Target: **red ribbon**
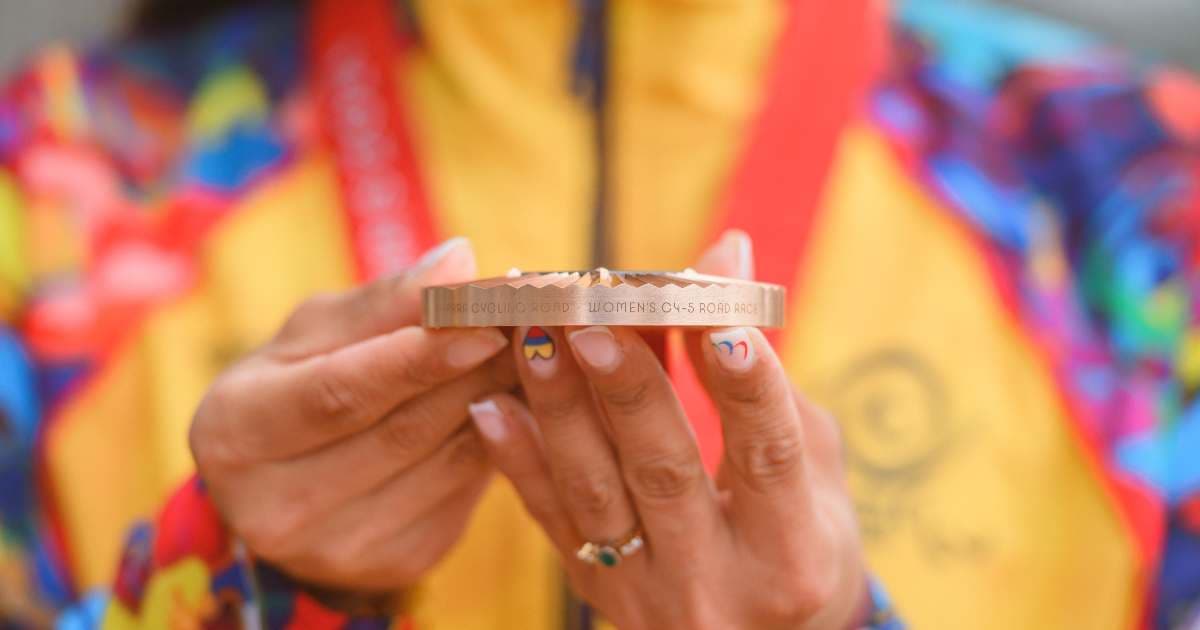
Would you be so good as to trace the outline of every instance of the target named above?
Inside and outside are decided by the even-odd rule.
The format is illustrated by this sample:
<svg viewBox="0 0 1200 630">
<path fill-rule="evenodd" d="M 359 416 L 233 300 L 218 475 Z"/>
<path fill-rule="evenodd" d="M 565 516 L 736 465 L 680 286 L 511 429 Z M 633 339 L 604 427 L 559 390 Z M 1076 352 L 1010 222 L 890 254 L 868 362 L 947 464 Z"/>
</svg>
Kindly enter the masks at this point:
<svg viewBox="0 0 1200 630">
<path fill-rule="evenodd" d="M 360 279 L 368 280 L 404 269 L 435 242 L 434 222 L 408 128 L 397 77 L 403 76 L 409 38 L 397 28 L 395 18 L 387 0 L 316 0 L 311 7 L 310 59 L 312 77 L 324 138 L 334 155 L 343 206 L 350 230 Z"/>
<path fill-rule="evenodd" d="M 841 132 L 853 114 L 882 51 L 881 16 L 871 15 L 871 0 L 843 0 L 819 3 L 790 0 L 786 22 L 768 70 L 762 107 L 751 128 L 743 155 L 734 171 L 714 224 L 716 233 L 732 227 L 742 229 L 754 239 L 758 279 L 794 287 L 807 238 Z M 406 127 L 398 78 L 402 76 L 409 38 L 395 29 L 395 19 L 387 0 L 317 0 L 313 3 L 312 52 L 319 110 L 336 160 L 344 205 L 353 236 L 360 274 L 365 280 L 403 267 L 434 240 L 434 221 Z M 662 353 L 697 434 L 706 466 L 715 471 L 724 448 L 718 417 L 679 343 L 653 342 Z"/>
</svg>

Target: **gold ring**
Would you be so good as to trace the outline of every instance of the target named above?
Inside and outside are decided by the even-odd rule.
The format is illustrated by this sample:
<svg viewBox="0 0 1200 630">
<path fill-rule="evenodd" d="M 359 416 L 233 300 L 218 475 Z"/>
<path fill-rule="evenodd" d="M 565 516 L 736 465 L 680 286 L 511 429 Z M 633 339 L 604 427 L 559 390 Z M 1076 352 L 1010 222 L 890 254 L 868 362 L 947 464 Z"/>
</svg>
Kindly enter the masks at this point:
<svg viewBox="0 0 1200 630">
<path fill-rule="evenodd" d="M 587 564 L 598 565 L 611 568 L 618 566 L 623 559 L 635 554 L 646 545 L 640 528 L 636 528 L 626 536 L 618 540 L 601 543 L 591 542 L 585 542 L 576 552 L 576 557 Z"/>
</svg>

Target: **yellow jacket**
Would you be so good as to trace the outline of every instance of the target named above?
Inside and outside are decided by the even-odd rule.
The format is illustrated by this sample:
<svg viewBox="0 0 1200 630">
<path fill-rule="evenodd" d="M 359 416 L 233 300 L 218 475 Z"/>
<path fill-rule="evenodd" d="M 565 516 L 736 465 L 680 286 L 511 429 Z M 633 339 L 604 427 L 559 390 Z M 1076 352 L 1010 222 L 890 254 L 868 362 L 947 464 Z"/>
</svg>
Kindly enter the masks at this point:
<svg viewBox="0 0 1200 630">
<path fill-rule="evenodd" d="M 18 124 L 0 130 L 0 310 L 45 378 L 73 379 L 72 364 L 87 373 L 43 400 L 38 473 L 44 510 L 76 597 L 113 582 L 127 529 L 154 511 L 194 471 L 185 438 L 192 412 L 212 379 L 231 359 L 268 338 L 297 303 L 311 293 L 350 286 L 357 278 L 330 154 L 313 135 L 313 107 L 300 71 L 284 81 L 250 59 L 246 49 L 207 50 L 190 78 L 121 69 L 162 51 L 162 42 L 109 55 L 50 48 L 13 82 L 8 96 Z M 996 259 L 995 242 L 925 178 L 918 142 L 907 142 L 872 92 L 839 134 L 815 211 L 793 288 L 783 356 L 796 383 L 839 417 L 851 462 L 850 478 L 872 570 L 890 590 L 901 614 L 916 628 L 1127 628 L 1138 624 L 1158 561 L 1135 525 L 1109 462 L 1080 425 L 1061 381 L 1061 358 L 1038 333 Z M 523 269 L 583 268 L 591 265 L 598 163 L 591 110 L 568 87 L 578 22 L 572 2 L 416 1 L 421 38 L 400 82 L 437 222 L 445 236 L 466 235 L 474 243 L 483 276 Z M 763 84 L 788 8 L 772 0 L 689 2 L 610 1 L 606 238 L 612 267 L 666 269 L 685 267 L 712 233 L 715 212 L 762 103 Z M 462 630 L 559 628 L 567 616 L 561 575 L 551 551 L 505 483 L 496 482 L 483 501 L 462 543 L 422 586 L 413 611 L 418 627 Z M 127 231 L 158 230 L 173 203 L 206 203 L 188 177 L 220 179 L 212 188 L 228 209 L 183 258 L 136 250 L 112 268 L 96 269 L 95 248 Z M 914 0 L 892 66 L 908 58 L 912 41 L 926 36 L 933 51 L 946 29 Z M 250 10 L 242 18 L 198 26 L 193 32 L 226 32 L 234 22 L 285 38 L 296 16 Z M 1065 252 L 1050 240 L 1029 250 L 1028 266 L 1051 283 L 1064 278 Z M 226 150 L 268 155 L 254 173 L 229 174 L 194 156 Z M 170 611 L 150 605 L 110 623 L 157 626 Z M 266 120 L 279 146 L 237 135 Z M 971 28 L 982 29 L 997 13 L 950 11 Z M 121 291 L 154 293 L 135 308 L 112 307 Z M 5 559 L 22 563 L 26 551 L 12 544 Z"/>
</svg>

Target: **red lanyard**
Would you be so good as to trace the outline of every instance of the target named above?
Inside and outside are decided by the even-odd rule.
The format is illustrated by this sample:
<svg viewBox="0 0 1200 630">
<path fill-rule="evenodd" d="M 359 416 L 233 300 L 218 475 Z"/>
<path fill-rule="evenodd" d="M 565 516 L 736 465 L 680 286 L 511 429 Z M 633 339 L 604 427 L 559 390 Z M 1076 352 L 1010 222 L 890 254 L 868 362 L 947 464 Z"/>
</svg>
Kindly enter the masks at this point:
<svg viewBox="0 0 1200 630">
<path fill-rule="evenodd" d="M 881 15 L 872 15 L 869 7 L 883 5 L 872 0 L 841 0 L 815 3 L 790 0 L 790 9 L 767 74 L 763 105 L 750 131 L 742 157 L 735 168 L 713 224 L 713 235 L 731 227 L 744 230 L 754 241 L 757 279 L 790 287 L 794 300 L 800 281 L 806 245 L 836 149 L 837 142 L 865 92 L 876 65 L 882 61 L 883 33 L 871 31 L 885 24 Z M 674 346 L 668 356 L 667 365 L 677 391 L 695 431 L 706 467 L 715 472 L 723 454 L 723 442 L 719 419 L 682 348 Z M 779 332 L 767 334 L 776 347 L 781 347 Z"/>
<path fill-rule="evenodd" d="M 791 286 L 838 137 L 866 83 L 875 52 L 862 42 L 878 42 L 866 34 L 875 21 L 868 18 L 870 0 L 812 3 L 789 0 L 791 7 L 767 75 L 764 105 L 752 127 L 747 144 L 715 215 L 714 234 L 730 226 L 746 230 L 755 241 L 759 279 Z M 367 279 L 403 267 L 435 240 L 435 222 L 408 131 L 399 82 L 411 40 L 397 28 L 389 0 L 315 0 L 312 4 L 310 44 L 313 83 L 326 140 L 333 153 L 361 276 Z"/>
<path fill-rule="evenodd" d="M 728 227 L 745 230 L 755 242 L 757 279 L 793 287 L 805 248 L 804 244 L 820 200 L 839 137 L 861 101 L 876 65 L 882 61 L 883 43 L 883 15 L 872 15 L 872 10 L 882 11 L 883 3 L 876 0 L 839 0 L 827 3 L 789 0 L 790 10 L 767 73 L 763 104 L 747 138 L 747 144 L 726 188 L 714 225 L 714 234 Z"/>
<path fill-rule="evenodd" d="M 409 39 L 396 28 L 396 21 L 387 0 L 318 0 L 312 4 L 310 43 L 311 76 L 325 140 L 334 155 L 343 206 L 352 237 L 359 277 L 366 280 L 397 271 L 412 263 L 422 251 L 435 243 L 434 221 L 406 124 L 398 77 L 402 75 Z"/>
<path fill-rule="evenodd" d="M 751 128 L 746 145 L 714 218 L 714 234 L 728 228 L 742 228 L 754 239 L 759 279 L 793 287 L 838 138 L 861 96 L 880 51 L 868 45 L 883 43 L 869 31 L 883 20 L 873 20 L 868 7 L 880 4 L 871 0 L 844 0 L 816 3 L 788 0 L 790 9 L 768 71 L 763 106 Z M 365 280 L 403 267 L 434 240 L 434 220 L 405 123 L 399 83 L 410 39 L 398 31 L 389 0 L 314 0 L 311 41 L 314 85 L 328 142 L 335 156 L 345 212 L 352 232 L 360 276 Z M 707 465 L 714 468 L 723 449 L 718 420 L 682 353 L 672 352 L 666 361 L 696 430 Z"/>
</svg>

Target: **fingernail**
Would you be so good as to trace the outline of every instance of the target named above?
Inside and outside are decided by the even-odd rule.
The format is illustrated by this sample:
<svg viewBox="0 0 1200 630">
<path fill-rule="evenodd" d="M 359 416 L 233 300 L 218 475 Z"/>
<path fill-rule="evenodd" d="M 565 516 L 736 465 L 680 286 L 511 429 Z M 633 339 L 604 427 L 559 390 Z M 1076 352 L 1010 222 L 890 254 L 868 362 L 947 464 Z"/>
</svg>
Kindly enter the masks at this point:
<svg viewBox="0 0 1200 630">
<path fill-rule="evenodd" d="M 436 284 L 438 279 L 442 274 L 438 273 L 446 262 L 460 253 L 465 257 L 461 264 L 466 267 L 460 275 L 471 277 L 475 272 L 475 266 L 474 255 L 467 238 L 459 236 L 447 240 L 423 254 L 413 266 L 411 272 L 413 276 L 424 281 L 424 284 Z"/>
<path fill-rule="evenodd" d="M 748 332 L 745 328 L 734 328 L 710 333 L 709 339 L 714 349 L 718 362 L 727 369 L 736 372 L 743 372 L 749 369 L 754 363 L 756 359 L 756 354 L 753 343 Z"/>
<path fill-rule="evenodd" d="M 752 241 L 747 233 L 740 230 L 730 230 L 725 237 L 733 241 L 734 256 L 736 273 L 735 277 L 748 280 L 753 279 L 755 271 L 754 266 Z"/>
<path fill-rule="evenodd" d="M 503 415 L 496 403 L 490 399 L 468 405 L 468 410 L 476 426 L 485 439 L 491 442 L 502 442 L 507 434 L 507 429 Z"/>
<path fill-rule="evenodd" d="M 507 339 L 499 330 L 492 328 L 486 328 L 459 338 L 451 342 L 446 351 L 446 361 L 451 367 L 460 368 L 473 367 L 495 354 L 508 343 Z"/>
<path fill-rule="evenodd" d="M 754 275 L 754 270 L 752 242 L 749 236 L 741 230 L 733 229 L 724 232 L 715 244 L 702 255 L 696 265 L 697 269 L 703 273 L 715 274 L 743 279 L 752 279 Z"/>
<path fill-rule="evenodd" d="M 621 359 L 621 351 L 612 333 L 606 326 L 593 326 L 575 331 L 569 334 L 569 340 L 578 357 L 595 369 L 604 372 L 610 372 L 617 367 Z"/>
<path fill-rule="evenodd" d="M 540 378 L 547 379 L 553 376 L 557 363 L 557 356 L 556 347 L 553 339 L 541 326 L 531 326 L 525 332 L 522 343 L 522 352 L 532 372 Z"/>
</svg>

